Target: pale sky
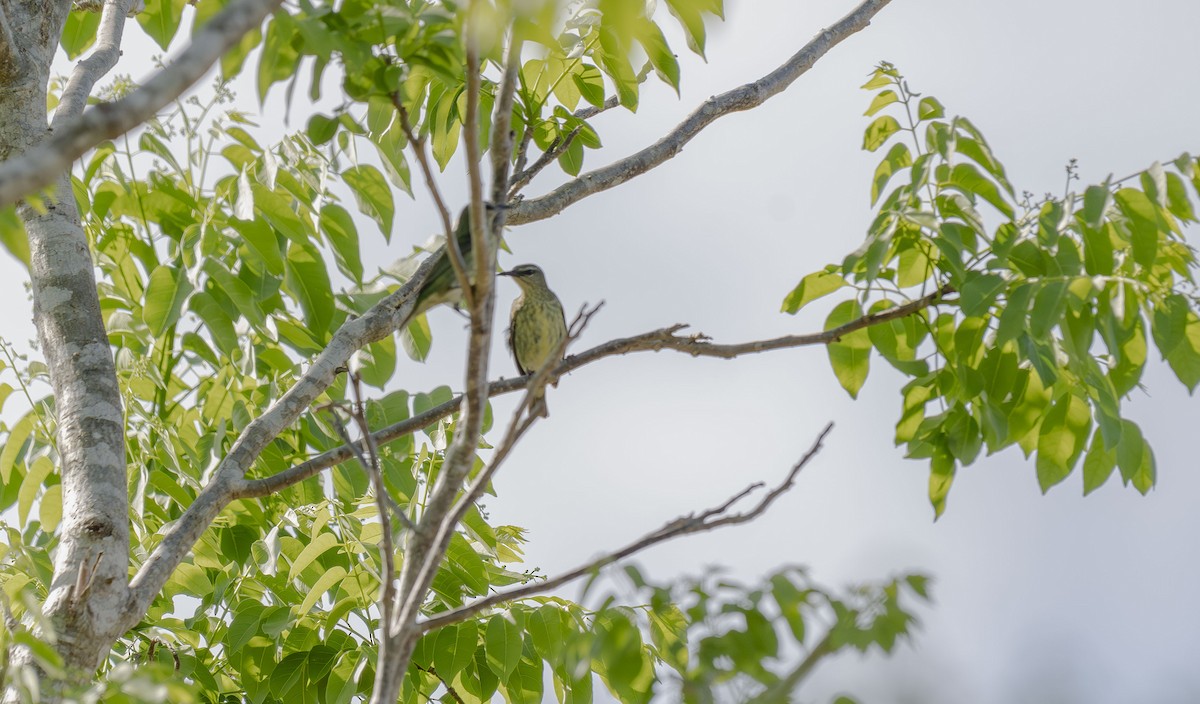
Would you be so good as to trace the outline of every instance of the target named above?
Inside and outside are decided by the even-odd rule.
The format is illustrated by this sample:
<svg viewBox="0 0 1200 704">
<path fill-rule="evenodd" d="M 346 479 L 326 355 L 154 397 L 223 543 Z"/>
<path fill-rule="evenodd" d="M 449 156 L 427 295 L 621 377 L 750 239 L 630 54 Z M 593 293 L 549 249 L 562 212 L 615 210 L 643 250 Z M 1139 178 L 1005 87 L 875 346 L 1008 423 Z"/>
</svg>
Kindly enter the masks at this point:
<svg viewBox="0 0 1200 704">
<path fill-rule="evenodd" d="M 891 657 L 849 655 L 819 667 L 798 699 L 823 703 L 841 691 L 871 703 L 1102 704 L 1200 701 L 1200 632 L 1194 585 L 1199 583 L 1200 487 L 1193 440 L 1200 406 L 1161 364 L 1152 364 L 1126 411 L 1141 425 L 1157 456 L 1158 487 L 1145 498 L 1115 479 L 1084 500 L 1079 472 L 1042 497 L 1032 464 L 1013 449 L 959 472 L 944 517 L 934 525 L 926 494 L 928 468 L 891 444 L 902 380 L 876 358 L 861 398 L 852 402 L 836 383 L 823 348 L 808 348 L 724 361 L 645 353 L 605 360 L 569 375 L 547 395 L 552 416 L 533 430 L 495 481 L 499 496 L 487 502 L 493 521 L 528 527 L 527 565 L 551 575 L 659 527 L 680 514 L 715 505 L 753 481 L 780 479 L 830 419 L 837 425 L 825 449 L 767 516 L 753 524 L 663 545 L 636 559 L 650 577 L 663 582 L 719 564 L 747 583 L 785 564 L 803 563 L 821 584 L 836 586 L 916 570 L 935 576 L 934 600 L 913 643 Z M 1014 0 L 1005 3 L 944 0 L 893 0 L 868 29 L 837 47 L 791 88 L 755 111 L 729 116 L 712 125 L 670 163 L 614 191 L 593 196 L 556 218 L 511 231 L 503 266 L 536 261 L 568 309 L 605 299 L 580 348 L 683 321 L 725 343 L 820 329 L 819 308 L 794 317 L 778 313 L 781 300 L 800 278 L 859 246 L 870 218 L 869 180 L 878 156 L 859 151 L 869 95 L 858 88 L 879 59 L 896 63 L 917 92 L 936 95 L 951 114 L 966 115 L 984 132 L 1018 190 L 1062 192 L 1065 162 L 1078 157 L 1084 184 L 1200 149 L 1195 68 L 1200 65 L 1200 4 L 1189 0 Z M 676 44 L 683 66 L 682 98 L 660 84 L 645 88 L 638 115 L 613 111 L 593 121 L 607 148 L 587 155 L 586 170 L 650 144 L 706 97 L 763 75 L 854 6 L 851 1 L 728 0 L 728 22 L 711 30 L 707 65 Z M 428 364 L 403 364 L 395 383 L 414 392 L 443 384 L 461 388 L 462 318 L 436 311 L 432 357 Z M 400 257 L 436 228 L 425 196 L 400 200 L 392 251 L 373 241 L 366 262 Z M 0 282 L 11 301 L 0 323 L 4 337 L 19 341 L 33 336 L 19 266 L 1 259 Z M 462 202 L 461 164 L 452 163 L 442 180 L 453 202 Z M 139 76 L 146 54 L 127 50 L 120 70 Z M 515 373 L 498 340 L 494 375 Z M 531 196 L 548 190 L 557 177 L 545 175 L 525 191 Z M 516 291 L 502 283 L 501 315 Z M 497 418 L 507 418 L 508 400 L 496 402 Z"/>
</svg>

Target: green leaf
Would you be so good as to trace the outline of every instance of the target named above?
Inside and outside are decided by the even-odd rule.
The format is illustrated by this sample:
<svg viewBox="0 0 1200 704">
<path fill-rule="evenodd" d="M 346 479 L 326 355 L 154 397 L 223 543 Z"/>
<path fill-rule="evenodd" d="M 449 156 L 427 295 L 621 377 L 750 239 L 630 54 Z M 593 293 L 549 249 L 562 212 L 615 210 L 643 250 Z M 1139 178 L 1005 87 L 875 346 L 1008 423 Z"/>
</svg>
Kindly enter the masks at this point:
<svg viewBox="0 0 1200 704">
<path fill-rule="evenodd" d="M 478 629 L 475 621 L 466 621 L 456 625 L 446 626 L 439 630 L 435 647 L 433 662 L 440 676 L 450 681 L 473 661 L 478 641 Z"/>
<path fill-rule="evenodd" d="M 956 460 L 945 445 L 936 445 L 934 449 L 931 460 L 928 495 L 935 512 L 935 520 L 941 516 L 945 511 L 948 494 L 953 482 L 956 470 Z"/>
<path fill-rule="evenodd" d="M 676 18 L 683 29 L 688 47 L 699 56 L 704 57 L 706 37 L 706 31 L 700 7 L 692 0 L 667 0 L 668 10 Z"/>
<path fill-rule="evenodd" d="M 1120 469 L 1123 481 L 1133 484 L 1140 493 L 1145 494 L 1153 487 L 1156 477 L 1156 471 L 1153 453 L 1149 445 L 1144 439 L 1139 426 L 1132 421 L 1122 420 L 1121 439 L 1116 449 L 1117 465 Z"/>
<path fill-rule="evenodd" d="M 260 258 L 269 273 L 276 277 L 284 273 L 284 259 L 279 239 L 274 231 L 268 223 L 262 220 L 245 220 L 231 219 L 229 223 L 242 237 L 248 246 L 249 250 Z"/>
<path fill-rule="evenodd" d="M 343 567 L 339 565 L 327 569 L 313 584 L 298 608 L 298 613 L 305 614 L 310 612 L 320 598 L 328 591 L 342 582 L 346 578 L 347 570 Z"/>
<path fill-rule="evenodd" d="M 345 274 L 361 286 L 363 274 L 363 268 L 360 253 L 359 236 L 351 215 L 343 208 L 336 204 L 330 203 L 323 206 L 319 216 L 319 227 L 328 239 L 334 251 L 338 267 Z"/>
<path fill-rule="evenodd" d="M 220 531 L 220 541 L 222 556 L 232 558 L 238 565 L 244 565 L 251 555 L 253 543 L 259 538 L 259 531 L 247 525 L 235 524 Z"/>
<path fill-rule="evenodd" d="M 1189 309 L 1186 313 L 1186 324 L 1182 338 L 1166 357 L 1167 361 L 1179 380 L 1193 392 L 1200 383 L 1200 320 L 1194 312 Z"/>
<path fill-rule="evenodd" d="M 871 201 L 872 207 L 877 203 L 891 177 L 902 169 L 912 165 L 912 157 L 908 146 L 902 142 L 896 142 L 886 156 L 877 166 L 872 180 Z"/>
<path fill-rule="evenodd" d="M 584 158 L 584 149 L 579 139 L 574 139 L 568 146 L 558 157 L 558 162 L 564 172 L 572 176 L 576 176 L 581 172 Z"/>
<path fill-rule="evenodd" d="M 1107 186 L 1092 185 L 1085 190 L 1083 202 L 1082 215 L 1085 224 L 1092 228 L 1098 228 L 1102 225 L 1108 208 L 1112 202 L 1112 193 Z"/>
<path fill-rule="evenodd" d="M 194 288 L 183 270 L 173 266 L 160 265 L 152 271 L 144 296 L 142 312 L 142 318 L 155 338 L 161 337 L 168 329 L 178 321 L 185 301 Z"/>
<path fill-rule="evenodd" d="M 34 460 L 23 480 L 18 495 L 18 524 L 24 527 L 30 510 L 38 492 L 47 478 L 53 473 L 54 463 L 47 457 L 43 455 Z"/>
<path fill-rule="evenodd" d="M 309 118 L 306 128 L 306 132 L 310 140 L 316 145 L 321 145 L 331 140 L 337 132 L 338 124 L 337 120 L 318 113 Z"/>
<path fill-rule="evenodd" d="M 386 179 L 378 169 L 369 165 L 359 165 L 343 171 L 342 177 L 355 195 L 359 210 L 375 220 L 385 237 L 390 241 L 394 217 L 394 199 Z"/>
<path fill-rule="evenodd" d="M 294 202 L 280 193 L 270 189 L 259 183 L 253 183 L 252 188 L 256 211 L 269 222 L 271 226 L 295 243 L 307 244 L 310 238 L 311 224 L 302 219 L 293 209 Z"/>
<path fill-rule="evenodd" d="M 0 453 L 0 483 L 7 486 L 11 479 L 18 455 L 23 449 L 33 430 L 36 417 L 34 412 L 30 412 L 21 418 L 16 424 L 12 426 L 4 443 L 3 449 Z"/>
<path fill-rule="evenodd" d="M 402 346 L 408 356 L 415 361 L 421 362 L 427 358 L 432 342 L 430 330 L 427 317 L 423 314 L 416 317 L 403 329 L 398 332 Z"/>
<path fill-rule="evenodd" d="M 1109 276 L 1114 272 L 1114 253 L 1112 239 L 1109 233 L 1112 224 L 1107 224 L 1098 229 L 1090 227 L 1083 227 L 1084 261 L 1085 269 L 1089 275 Z"/>
<path fill-rule="evenodd" d="M 887 89 L 876 94 L 872 100 L 864 115 L 869 117 L 874 115 L 884 108 L 894 103 L 898 102 L 899 98 L 896 92 L 891 89 Z"/>
<path fill-rule="evenodd" d="M 1134 260 L 1143 266 L 1152 266 L 1157 256 L 1159 235 L 1159 219 L 1155 205 L 1143 192 L 1130 188 L 1124 188 L 1116 192 L 1114 197 L 1121 210 L 1130 220 L 1132 231 L 1132 240 Z"/>
<path fill-rule="evenodd" d="M 62 517 L 62 484 L 56 484 L 46 488 L 39 503 L 39 521 L 43 532 L 47 534 L 53 534 Z"/>
<path fill-rule="evenodd" d="M 95 42 L 96 34 L 100 21 L 100 12 L 84 11 L 73 11 L 68 14 L 60 40 L 60 44 L 69 60 L 74 60 L 78 57 Z"/>
<path fill-rule="evenodd" d="M 146 33 L 164 50 L 168 49 L 179 27 L 186 0 L 145 0 L 145 8 L 136 15 L 136 19 Z"/>
<path fill-rule="evenodd" d="M 27 233 L 22 220 L 17 216 L 14 207 L 9 207 L 0 208 L 0 245 L 28 269 L 30 262 L 30 252 Z"/>
<path fill-rule="evenodd" d="M 224 637 L 224 643 L 229 652 L 237 652 L 247 645 L 252 638 L 259 632 L 259 627 L 264 610 L 263 605 L 253 600 L 242 601 L 238 607 Z"/>
<path fill-rule="evenodd" d="M 1029 317 L 1029 332 L 1035 339 L 1048 339 L 1053 328 L 1059 324 L 1065 308 L 1068 288 L 1068 284 L 1063 281 L 1050 281 L 1041 286 L 1034 298 L 1033 304 Z"/>
<path fill-rule="evenodd" d="M 1006 217 L 1010 219 L 1014 217 L 1015 211 L 1012 205 L 1006 199 L 997 184 L 986 177 L 972 164 L 963 162 L 955 165 L 950 173 L 948 183 L 959 187 L 965 191 L 979 196 L 992 205 Z"/>
<path fill-rule="evenodd" d="M 331 285 L 324 263 L 318 251 L 309 245 L 301 245 L 293 242 L 288 248 L 285 279 L 285 286 L 300 303 L 310 332 L 317 341 L 325 339 L 329 330 L 335 306 Z"/>
<path fill-rule="evenodd" d="M 1087 403 L 1073 394 L 1066 394 L 1054 402 L 1041 423 L 1037 448 L 1037 473 L 1040 486 L 1043 493 L 1062 481 L 1070 474 L 1083 451 L 1091 426 L 1090 410 Z"/>
<path fill-rule="evenodd" d="M 1189 305 L 1187 299 L 1177 293 L 1168 296 L 1154 308 L 1151 318 L 1151 326 L 1153 338 L 1162 356 L 1166 359 L 1185 339 L 1189 322 Z"/>
<path fill-rule="evenodd" d="M 823 270 L 805 276 L 801 281 L 785 298 L 781 310 L 793 315 L 810 302 L 835 291 L 846 285 L 844 278 L 838 273 Z"/>
<path fill-rule="evenodd" d="M 1115 448 L 1111 449 L 1106 448 L 1102 433 L 1096 432 L 1093 437 L 1083 463 L 1083 492 L 1085 496 L 1089 494 L 1104 484 L 1111 475 L 1116 467 L 1117 455 Z"/>
<path fill-rule="evenodd" d="M 595 66 L 583 64 L 577 72 L 571 74 L 572 79 L 584 100 L 598 108 L 603 106 L 605 101 L 605 88 L 602 74 Z"/>
<path fill-rule="evenodd" d="M 680 70 L 678 62 L 667 43 L 659 27 L 651 21 L 647 20 L 641 23 L 638 39 L 651 63 L 662 78 L 678 92 L 680 85 Z"/>
<path fill-rule="evenodd" d="M 878 118 L 869 125 L 864 133 L 863 146 L 864 150 L 872 152 L 876 151 L 888 141 L 890 137 L 901 130 L 899 122 L 889 114 Z"/>
<path fill-rule="evenodd" d="M 308 652 L 303 652 L 294 652 L 285 656 L 271 672 L 269 681 L 271 693 L 277 698 L 295 702 L 295 698 L 287 697 L 297 686 L 301 685 L 304 678 L 305 665 L 307 664 Z"/>
<path fill-rule="evenodd" d="M 506 680 L 516 668 L 522 656 L 523 640 L 519 627 L 500 614 L 496 614 L 489 619 L 485 635 L 485 645 L 487 664 L 494 674 L 502 680 Z"/>
<path fill-rule="evenodd" d="M 923 121 L 936 119 L 944 117 L 945 113 L 944 107 L 935 97 L 929 96 L 921 99 L 918 105 L 918 121 Z"/>
<path fill-rule="evenodd" d="M 1167 208 L 1173 215 L 1186 222 L 1196 222 L 1197 218 L 1194 210 L 1183 179 L 1174 173 L 1166 173 Z"/>
<path fill-rule="evenodd" d="M 315 537 L 296 557 L 289 570 L 288 577 L 289 581 L 296 579 L 314 560 L 327 551 L 339 545 L 339 541 L 334 534 L 327 532 L 322 532 Z"/>
<path fill-rule="evenodd" d="M 828 344 L 827 348 L 832 368 L 842 387 L 854 398 L 865 382 L 869 371 L 869 361 L 871 342 L 865 329 L 860 329 L 842 336 L 839 340 Z M 837 305 L 825 321 L 825 330 L 830 330 L 862 317 L 862 308 L 855 299 Z"/>
<path fill-rule="evenodd" d="M 260 56 L 257 74 L 257 96 L 261 105 L 265 100 L 267 94 L 273 84 L 290 78 L 295 75 L 300 56 L 293 44 L 293 40 L 297 33 L 296 22 L 290 13 L 276 12 L 268 23 L 262 52 Z"/>
<path fill-rule="evenodd" d="M 999 274 L 970 274 L 960 291 L 960 306 L 965 316 L 972 317 L 980 316 L 987 312 L 995 300 L 1007 287 L 1007 280 Z"/>
<path fill-rule="evenodd" d="M 188 302 L 188 308 L 200 318 L 220 351 L 226 358 L 231 357 L 238 348 L 238 338 L 232 320 L 212 295 L 205 291 L 201 291 L 192 296 Z"/>
</svg>

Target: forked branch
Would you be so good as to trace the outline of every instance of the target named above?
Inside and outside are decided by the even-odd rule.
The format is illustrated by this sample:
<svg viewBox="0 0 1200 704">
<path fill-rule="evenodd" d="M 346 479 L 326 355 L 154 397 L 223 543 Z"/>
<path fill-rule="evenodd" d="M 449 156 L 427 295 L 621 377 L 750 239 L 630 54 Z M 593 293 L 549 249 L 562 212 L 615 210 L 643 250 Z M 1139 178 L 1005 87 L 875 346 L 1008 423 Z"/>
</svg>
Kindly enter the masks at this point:
<svg viewBox="0 0 1200 704">
<path fill-rule="evenodd" d="M 419 622 L 422 631 L 428 631 L 465 620 L 485 610 L 516 600 L 550 591 L 660 543 L 685 535 L 709 531 L 725 526 L 747 523 L 761 516 L 784 493 L 791 489 L 799 473 L 822 448 L 823 442 L 834 425 L 829 422 L 821 432 L 810 448 L 794 466 L 780 483 L 772 488 L 745 512 L 729 513 L 732 507 L 763 486 L 762 482 L 751 485 L 719 505 L 696 514 L 679 517 L 660 528 L 619 549 L 592 560 L 570 571 L 546 580 L 499 592 L 466 605 Z"/>
</svg>

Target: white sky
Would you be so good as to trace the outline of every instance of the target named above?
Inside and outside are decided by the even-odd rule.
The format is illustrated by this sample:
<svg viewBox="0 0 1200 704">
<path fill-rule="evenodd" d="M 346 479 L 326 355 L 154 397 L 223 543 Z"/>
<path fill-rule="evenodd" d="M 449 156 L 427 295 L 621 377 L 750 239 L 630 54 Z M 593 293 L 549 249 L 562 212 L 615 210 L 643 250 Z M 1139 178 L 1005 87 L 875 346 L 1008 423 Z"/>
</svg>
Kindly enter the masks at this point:
<svg viewBox="0 0 1200 704">
<path fill-rule="evenodd" d="M 843 690 L 869 702 L 1073 703 L 1180 702 L 1200 700 L 1200 677 L 1194 666 L 1200 641 L 1193 587 L 1200 579 L 1198 498 L 1193 437 L 1200 407 L 1159 363 L 1125 409 L 1141 424 L 1158 457 L 1159 485 L 1147 498 L 1115 480 L 1083 500 L 1079 472 L 1043 497 L 1032 466 L 1014 449 L 959 473 L 944 517 L 935 525 L 926 497 L 927 465 L 905 459 L 891 441 L 902 381 L 877 360 L 860 399 L 852 402 L 837 385 L 822 349 L 810 347 L 726 362 L 647 353 L 606 360 L 574 373 L 548 394 L 552 417 L 533 431 L 495 482 L 500 496 L 488 502 L 493 520 L 528 527 L 527 564 L 552 574 L 639 536 L 682 513 L 714 505 L 753 481 L 781 478 L 829 419 L 838 424 L 824 451 L 769 515 L 754 524 L 662 545 L 637 559 L 651 577 L 664 581 L 718 564 L 748 583 L 786 563 L 809 564 L 816 579 L 831 587 L 915 569 L 935 575 L 935 606 L 924 612 L 916 644 L 891 658 L 847 656 L 818 668 L 800 699 L 816 702 Z M 878 156 L 859 151 L 869 95 L 857 88 L 879 59 L 897 63 L 916 91 L 932 95 L 982 128 L 1018 190 L 1061 192 L 1066 160 L 1077 157 L 1085 184 L 1200 148 L 1197 128 L 1200 4 L 1189 0 L 1081 0 L 992 2 L 896 0 L 867 29 L 836 48 L 794 86 L 756 111 L 730 116 L 709 127 L 672 162 L 619 189 L 592 197 L 562 215 L 509 233 L 514 255 L 501 263 L 538 262 L 569 311 L 585 302 L 608 301 L 581 346 L 684 321 L 724 342 L 819 330 L 824 314 L 781 315 L 780 301 L 802 276 L 858 247 L 870 219 L 869 180 Z M 607 149 L 586 156 L 589 169 L 653 142 L 707 96 L 761 76 L 850 9 L 853 1 L 728 0 L 728 22 L 711 30 L 707 66 L 676 45 L 684 64 L 682 99 L 660 85 L 645 89 L 638 115 L 613 111 L 594 121 Z M 431 362 L 402 365 L 397 384 L 414 391 L 461 382 L 461 318 L 438 311 Z M 369 246 L 367 262 L 401 256 L 436 228 L 421 191 L 416 203 L 401 199 L 391 252 Z M 33 336 L 20 267 L 3 258 L 0 283 L 8 300 L 0 334 L 16 342 Z M 452 163 L 443 180 L 452 202 L 462 201 L 461 165 Z M 140 75 L 146 53 L 128 50 L 118 70 Z M 512 364 L 497 343 L 496 375 L 512 375 Z M 526 190 L 532 196 L 554 185 L 547 175 Z M 515 291 L 503 286 L 502 313 Z M 510 403 L 500 401 L 496 418 L 506 418 Z"/>
</svg>

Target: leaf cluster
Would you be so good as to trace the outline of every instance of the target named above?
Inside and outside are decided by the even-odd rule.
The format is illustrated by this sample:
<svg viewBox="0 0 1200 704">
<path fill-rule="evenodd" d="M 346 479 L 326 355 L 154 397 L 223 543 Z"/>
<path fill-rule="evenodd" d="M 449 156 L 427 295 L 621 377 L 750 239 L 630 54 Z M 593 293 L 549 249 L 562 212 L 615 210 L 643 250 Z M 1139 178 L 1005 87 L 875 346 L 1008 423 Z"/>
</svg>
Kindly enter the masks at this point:
<svg viewBox="0 0 1200 704">
<path fill-rule="evenodd" d="M 840 383 L 853 397 L 864 385 L 873 351 L 907 377 L 895 439 L 912 457 L 930 460 L 930 500 L 940 516 L 957 469 L 1014 444 L 1036 459 L 1037 478 L 1043 492 L 1066 479 L 1082 460 L 1084 493 L 1097 489 L 1119 468 L 1122 480 L 1145 494 L 1156 482 L 1154 454 L 1138 425 L 1122 414 L 1121 401 L 1139 386 L 1151 342 L 1189 391 L 1200 385 L 1200 317 L 1195 284 L 1196 254 L 1184 239 L 1184 226 L 1196 222 L 1195 200 L 1200 189 L 1200 162 L 1186 153 L 1166 166 L 1157 163 L 1132 176 L 1074 190 L 1075 166 L 1069 166 L 1066 193 L 1037 200 L 1017 193 L 980 130 L 965 117 L 948 117 L 938 99 L 913 93 L 895 68 L 883 63 L 863 87 L 873 92 L 863 148 L 883 155 L 872 178 L 871 200 L 878 210 L 863 244 L 840 263 L 806 276 L 784 301 L 783 309 L 792 314 L 815 299 L 848 286 L 857 289 L 855 297 L 837 304 L 825 322 L 828 329 L 937 291 L 942 293 L 934 304 L 909 317 L 858 330 L 829 345 L 829 360 Z"/>
</svg>

